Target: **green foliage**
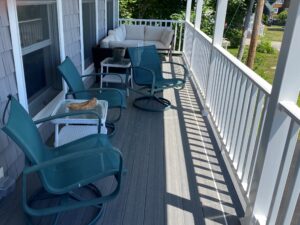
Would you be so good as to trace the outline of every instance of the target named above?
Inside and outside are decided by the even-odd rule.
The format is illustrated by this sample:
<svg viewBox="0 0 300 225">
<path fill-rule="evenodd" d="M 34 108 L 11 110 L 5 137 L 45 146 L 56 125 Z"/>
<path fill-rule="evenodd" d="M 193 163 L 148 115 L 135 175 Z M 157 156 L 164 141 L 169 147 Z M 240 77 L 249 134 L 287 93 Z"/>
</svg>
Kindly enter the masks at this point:
<svg viewBox="0 0 300 225">
<path fill-rule="evenodd" d="M 169 19 L 172 14 L 175 13 L 180 13 L 180 12 L 185 10 L 186 4 L 186 0 L 131 0 L 120 0 L 120 18 L 125 18 L 148 19 Z"/>
<path fill-rule="evenodd" d="M 267 39 L 262 39 L 260 43 L 257 47 L 257 52 L 270 54 L 274 54 L 275 51 L 271 44 L 271 43 L 272 42 Z"/>
<path fill-rule="evenodd" d="M 286 22 L 288 16 L 288 12 L 289 11 L 286 10 L 282 11 L 282 12 L 277 15 L 279 16 L 277 16 L 280 23 L 280 24 L 284 25 Z"/>
<path fill-rule="evenodd" d="M 230 42 L 230 46 L 234 48 L 239 46 L 241 38 L 242 38 L 242 31 L 239 29 L 231 28 L 233 29 L 229 29 L 226 36 L 227 36 L 227 37 Z"/>
<path fill-rule="evenodd" d="M 132 18 L 155 19 L 164 19 L 185 20 L 186 1 L 188 0 L 120 0 L 120 18 Z M 249 0 L 229 0 L 227 11 L 225 29 L 224 37 L 228 39 L 233 46 L 237 46 L 240 38 L 243 27 L 243 22 L 249 2 Z M 216 0 L 204 0 L 201 24 L 201 30 L 207 34 L 212 37 L 214 29 L 216 10 Z M 196 17 L 195 13 L 196 7 L 195 2 L 197 1 L 193 1 L 191 16 L 191 21 L 194 22 Z"/>
<path fill-rule="evenodd" d="M 229 0 L 226 18 L 225 30 L 224 37 L 230 41 L 232 47 L 236 47 L 241 43 L 239 43 L 242 37 L 242 32 L 244 25 L 244 20 L 247 10 L 247 8 L 249 4 L 249 0 Z"/>
<path fill-rule="evenodd" d="M 216 1 L 206 0 L 205 0 L 205 4 L 203 6 L 203 11 L 201 21 L 201 30 L 208 35 L 211 36 L 213 35 L 215 19 L 216 11 Z"/>
</svg>

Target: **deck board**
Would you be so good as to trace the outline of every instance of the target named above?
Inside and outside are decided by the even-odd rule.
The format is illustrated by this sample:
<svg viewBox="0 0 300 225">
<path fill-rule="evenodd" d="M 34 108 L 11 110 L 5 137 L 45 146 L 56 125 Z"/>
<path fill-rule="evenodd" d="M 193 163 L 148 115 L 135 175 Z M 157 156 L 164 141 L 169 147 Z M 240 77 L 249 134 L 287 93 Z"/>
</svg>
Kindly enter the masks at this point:
<svg viewBox="0 0 300 225">
<path fill-rule="evenodd" d="M 119 195 L 112 201 L 104 206 L 104 214 L 96 225 L 175 225 L 228 224 L 232 225 L 239 224 L 239 219 L 242 215 L 241 207 L 231 182 L 220 152 L 207 121 L 202 117 L 200 112 L 202 107 L 197 97 L 194 85 L 188 82 L 184 90 L 167 90 L 162 94 L 172 102 L 173 107 L 163 113 L 154 113 L 142 111 L 132 107 L 132 101 L 136 95 L 132 92 L 128 100 L 128 108 L 124 113 L 121 120 L 117 125 L 117 133 L 110 141 L 123 152 L 125 166 L 128 171 L 123 180 L 122 188 Z M 24 224 L 24 217 L 19 203 L 20 199 L 20 183 L 15 194 L 9 201 L 2 202 L 0 208 L 0 225 L 5 220 L 5 224 L 20 225 Z M 62 223 L 69 224 L 80 224 L 87 214 L 86 210 L 82 210 L 73 217 L 70 213 Z M 112 178 L 97 183 L 105 193 L 115 187 Z M 165 67 L 166 71 L 177 71 L 177 68 Z M 181 61 L 179 57 L 173 60 Z M 15 211 L 18 216 L 12 216 Z M 9 206 L 6 211 L 5 205 Z M 43 220 L 39 223 L 43 225 Z"/>
</svg>

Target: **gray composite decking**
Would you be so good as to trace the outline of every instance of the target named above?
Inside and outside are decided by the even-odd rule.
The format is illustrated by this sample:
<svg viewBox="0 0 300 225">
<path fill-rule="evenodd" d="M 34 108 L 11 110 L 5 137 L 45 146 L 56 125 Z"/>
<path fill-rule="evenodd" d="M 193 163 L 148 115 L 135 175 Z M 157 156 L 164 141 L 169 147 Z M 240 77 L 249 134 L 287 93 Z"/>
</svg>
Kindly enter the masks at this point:
<svg viewBox="0 0 300 225">
<path fill-rule="evenodd" d="M 202 106 L 199 101 L 193 85 L 189 80 L 184 90 L 166 90 L 162 95 L 172 101 L 173 108 L 163 113 L 154 113 L 142 111 L 132 107 L 132 99 L 136 96 L 133 92 L 128 99 L 128 107 L 117 126 L 117 134 L 111 139 L 113 144 L 123 152 L 127 173 L 124 177 L 121 191 L 117 198 L 105 205 L 102 218 L 98 221 L 97 225 L 187 225 L 220 224 L 232 225 L 239 224 L 239 219 L 243 214 L 242 209 L 224 163 L 222 157 L 207 121 L 201 115 L 200 110 Z M 0 211 L 0 224 L 15 225 L 25 224 L 25 218 L 20 205 L 20 181 L 15 193 L 1 202 Z M 69 213 L 62 218 L 62 224 L 85 224 L 85 220 L 91 215 L 87 209 Z M 98 183 L 104 192 L 110 191 L 114 184 L 111 178 Z M 36 221 L 40 224 L 50 224 L 50 219 L 46 218 Z M 32 177 L 32 182 L 36 185 L 36 178 Z M 173 60 L 181 61 L 180 57 Z M 170 71 L 170 66 L 164 69 Z"/>
</svg>

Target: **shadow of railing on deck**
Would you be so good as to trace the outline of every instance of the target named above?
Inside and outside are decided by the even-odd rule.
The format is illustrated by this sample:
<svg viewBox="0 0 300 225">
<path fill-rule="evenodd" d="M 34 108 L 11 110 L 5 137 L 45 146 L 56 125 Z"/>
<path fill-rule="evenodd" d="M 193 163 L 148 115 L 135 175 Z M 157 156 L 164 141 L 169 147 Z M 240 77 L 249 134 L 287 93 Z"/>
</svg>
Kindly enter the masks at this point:
<svg viewBox="0 0 300 225">
<path fill-rule="evenodd" d="M 196 88 L 189 78 L 185 88 L 179 92 L 175 90 L 176 103 L 176 107 L 178 114 L 182 139 L 185 162 L 188 174 L 189 191 L 191 194 L 191 200 L 182 199 L 184 207 L 182 210 L 188 211 L 193 214 L 194 224 L 229 224 L 231 225 L 240 224 L 239 220 L 243 215 L 243 210 L 234 188 L 217 144 L 207 119 L 202 117 L 201 112 L 203 108 L 197 95 Z M 174 204 L 179 200 L 174 200 L 180 197 L 172 195 L 169 204 Z M 172 67 L 172 72 L 178 72 Z"/>
</svg>

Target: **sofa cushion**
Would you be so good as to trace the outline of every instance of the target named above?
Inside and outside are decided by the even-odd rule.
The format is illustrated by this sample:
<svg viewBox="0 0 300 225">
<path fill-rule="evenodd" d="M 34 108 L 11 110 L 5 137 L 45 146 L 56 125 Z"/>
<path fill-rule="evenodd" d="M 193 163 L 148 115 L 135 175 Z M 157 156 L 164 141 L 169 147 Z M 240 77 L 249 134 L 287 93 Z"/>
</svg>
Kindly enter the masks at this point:
<svg viewBox="0 0 300 225">
<path fill-rule="evenodd" d="M 144 32 L 145 26 L 141 25 L 125 25 L 126 31 L 126 40 L 144 40 Z"/>
<path fill-rule="evenodd" d="M 169 49 L 169 46 L 164 45 L 162 42 L 158 41 L 145 41 L 144 44 L 144 46 L 155 45 L 156 48 L 159 49 Z"/>
<path fill-rule="evenodd" d="M 144 40 L 147 41 L 160 41 L 161 39 L 161 37 L 165 28 L 163 27 L 146 26 L 145 27 L 145 36 Z"/>
<path fill-rule="evenodd" d="M 111 48 L 122 47 L 126 48 L 129 47 L 133 47 L 144 46 L 143 41 L 139 40 L 126 40 L 122 41 L 112 41 L 109 43 L 109 47 Z"/>
<path fill-rule="evenodd" d="M 171 29 L 164 29 L 163 33 L 160 40 L 165 46 L 169 46 L 171 43 L 174 33 L 175 32 Z"/>
<path fill-rule="evenodd" d="M 126 34 L 126 32 L 124 28 L 123 30 L 124 26 L 125 25 L 121 26 L 115 29 L 115 35 L 116 41 L 121 41 L 125 40 Z"/>
</svg>

